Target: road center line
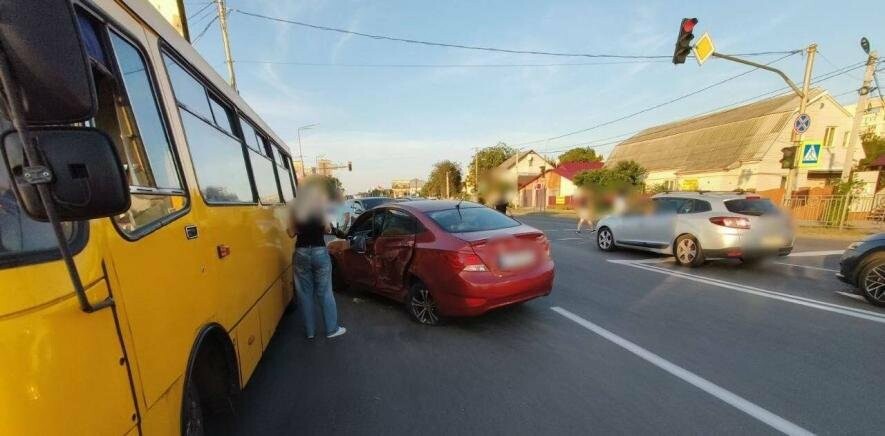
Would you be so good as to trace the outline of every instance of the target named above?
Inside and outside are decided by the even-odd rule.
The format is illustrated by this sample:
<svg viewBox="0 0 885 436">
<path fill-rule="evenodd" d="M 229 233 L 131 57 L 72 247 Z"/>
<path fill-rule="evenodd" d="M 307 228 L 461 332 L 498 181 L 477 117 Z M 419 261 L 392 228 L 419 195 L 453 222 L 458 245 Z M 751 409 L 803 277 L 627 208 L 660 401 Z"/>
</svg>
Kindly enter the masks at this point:
<svg viewBox="0 0 885 436">
<path fill-rule="evenodd" d="M 563 308 L 557 306 L 550 308 L 559 314 L 661 369 L 751 416 L 777 430 L 789 435 L 812 435 L 813 433 L 747 400 L 742 397 L 695 374 L 626 339 L 619 336 Z"/>
<path fill-rule="evenodd" d="M 720 280 L 683 272 L 678 272 L 652 265 L 636 263 L 628 260 L 607 260 L 610 262 L 633 267 L 697 282 L 768 298 L 835 313 L 880 323 L 885 323 L 885 314 L 835 304 L 789 294 L 780 292 L 767 290 L 737 283 Z"/>
<path fill-rule="evenodd" d="M 833 272 L 839 272 L 838 270 L 813 266 L 804 265 L 796 264 L 781 262 L 772 262 L 776 264 L 791 266 L 794 267 L 805 268 L 824 271 Z"/>
<path fill-rule="evenodd" d="M 842 254 L 845 250 L 827 250 L 823 251 L 817 251 L 795 252 L 791 253 L 786 257 L 812 257 L 821 256 L 838 255 Z"/>
<path fill-rule="evenodd" d="M 568 237 L 564 238 L 560 238 L 556 239 L 558 241 L 577 240 L 582 240 L 585 238 L 577 237 Z"/>
</svg>

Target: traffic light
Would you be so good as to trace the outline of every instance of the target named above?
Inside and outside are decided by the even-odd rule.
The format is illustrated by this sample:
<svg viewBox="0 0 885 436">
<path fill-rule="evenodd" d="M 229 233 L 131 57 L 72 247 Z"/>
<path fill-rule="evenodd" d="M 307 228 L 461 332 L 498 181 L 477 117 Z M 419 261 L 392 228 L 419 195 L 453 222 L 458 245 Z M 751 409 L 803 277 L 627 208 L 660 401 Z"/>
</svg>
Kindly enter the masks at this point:
<svg viewBox="0 0 885 436">
<path fill-rule="evenodd" d="M 692 32 L 698 21 L 697 18 L 683 18 L 681 22 L 673 56 L 672 61 L 675 64 L 683 64 L 686 58 L 691 52 L 691 42 L 694 36 Z"/>
<path fill-rule="evenodd" d="M 347 166 L 349 172 L 352 172 L 352 162 L 350 161 L 348 161 Z"/>
<path fill-rule="evenodd" d="M 782 148 L 782 158 L 780 161 L 782 169 L 791 169 L 795 167 L 795 158 L 797 150 L 797 146 L 788 147 Z"/>
</svg>

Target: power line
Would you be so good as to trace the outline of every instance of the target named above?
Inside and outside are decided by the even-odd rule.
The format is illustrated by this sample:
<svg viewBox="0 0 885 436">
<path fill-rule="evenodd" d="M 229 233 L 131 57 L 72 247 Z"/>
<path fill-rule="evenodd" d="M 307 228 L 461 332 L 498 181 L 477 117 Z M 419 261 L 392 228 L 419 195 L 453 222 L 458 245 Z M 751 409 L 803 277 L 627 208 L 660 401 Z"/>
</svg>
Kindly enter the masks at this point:
<svg viewBox="0 0 885 436">
<path fill-rule="evenodd" d="M 214 5 L 214 0 L 213 2 L 209 2 L 201 8 L 189 16 L 187 18 L 188 21 L 192 20 L 193 18 L 201 13 L 210 7 Z"/>
<path fill-rule="evenodd" d="M 344 29 L 312 24 L 295 20 L 270 16 L 238 9 L 230 9 L 240 14 L 262 19 L 290 24 L 313 29 L 357 36 L 373 39 L 429 46 L 453 48 L 514 54 L 523 54 L 566 57 L 605 58 L 632 59 L 670 59 L 672 55 L 625 55 L 603 54 L 574 53 L 531 50 L 520 50 L 459 44 L 420 40 L 383 35 L 357 32 Z M 779 54 L 794 54 L 802 50 L 790 50 L 788 51 L 770 51 L 739 54 L 743 56 L 757 56 Z"/>
<path fill-rule="evenodd" d="M 192 40 L 192 44 L 194 44 L 203 36 L 204 36 L 214 22 L 218 20 L 218 15 L 216 14 L 213 18 L 213 19 L 209 21 L 199 34 Z"/>
<path fill-rule="evenodd" d="M 622 121 L 676 102 L 677 102 L 733 80 L 748 74 L 759 69 L 755 67 L 748 70 L 686 94 L 681 95 L 669 100 L 614 119 L 605 122 L 599 123 L 589 127 L 576 130 L 552 137 L 516 144 L 516 146 L 526 145 L 555 140 L 593 130 Z M 790 53 L 768 63 L 767 65 L 773 64 L 788 57 L 795 55 L 797 53 Z"/>
<path fill-rule="evenodd" d="M 568 149 L 548 151 L 548 153 L 562 152 L 574 147 L 581 146 L 596 148 L 619 143 L 624 139 L 615 139 L 629 136 L 647 130 L 647 127 L 626 132 L 605 138 L 572 145 Z M 699 119 L 704 116 L 722 111 L 722 110 L 747 103 L 773 94 L 782 93 L 790 89 L 786 86 L 724 105 L 715 108 L 692 116 L 691 118 Z M 812 80 L 811 84 L 819 83 L 833 78 L 838 77 L 865 66 L 866 62 L 859 62 L 820 75 Z M 647 134 L 636 137 L 637 140 L 654 134 L 658 134 L 672 130 L 678 127 L 684 127 L 685 123 L 681 125 L 653 131 Z"/>
<path fill-rule="evenodd" d="M 532 63 L 510 64 L 384 64 L 324 63 L 289 61 L 275 61 L 249 60 L 237 61 L 237 63 L 284 65 L 326 67 L 380 68 L 505 68 L 512 67 L 519 68 L 542 67 L 573 66 L 586 66 L 607 65 L 630 64 L 665 63 L 669 60 L 650 60 L 631 60 L 576 63 Z"/>
</svg>

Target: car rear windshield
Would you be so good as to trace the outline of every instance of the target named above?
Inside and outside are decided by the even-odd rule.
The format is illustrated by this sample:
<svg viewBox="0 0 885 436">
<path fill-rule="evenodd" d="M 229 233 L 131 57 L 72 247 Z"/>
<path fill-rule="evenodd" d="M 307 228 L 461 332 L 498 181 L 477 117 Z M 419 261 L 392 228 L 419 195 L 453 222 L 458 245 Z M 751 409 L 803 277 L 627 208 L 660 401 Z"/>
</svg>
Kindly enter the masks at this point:
<svg viewBox="0 0 885 436">
<path fill-rule="evenodd" d="M 747 198 L 745 199 L 738 199 L 725 201 L 724 203 L 728 211 L 734 213 L 746 215 L 759 216 L 779 213 L 777 208 L 768 198 Z"/>
<path fill-rule="evenodd" d="M 489 208 L 483 207 L 464 207 L 430 212 L 429 211 L 428 216 L 447 232 L 454 233 L 472 232 L 493 230 L 518 226 L 519 222 L 499 212 Z"/>
</svg>

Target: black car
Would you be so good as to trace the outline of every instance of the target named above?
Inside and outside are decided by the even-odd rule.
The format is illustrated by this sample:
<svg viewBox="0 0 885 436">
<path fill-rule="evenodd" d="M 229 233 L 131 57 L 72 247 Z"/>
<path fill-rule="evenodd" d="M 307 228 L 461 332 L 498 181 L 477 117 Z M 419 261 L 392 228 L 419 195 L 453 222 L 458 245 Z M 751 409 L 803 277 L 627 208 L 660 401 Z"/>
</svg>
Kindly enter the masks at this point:
<svg viewBox="0 0 885 436">
<path fill-rule="evenodd" d="M 840 272 L 836 274 L 839 279 L 858 288 L 861 294 L 871 303 L 877 306 L 885 307 L 885 232 L 871 236 L 861 241 L 852 243 L 843 254 L 840 263 Z"/>
</svg>

